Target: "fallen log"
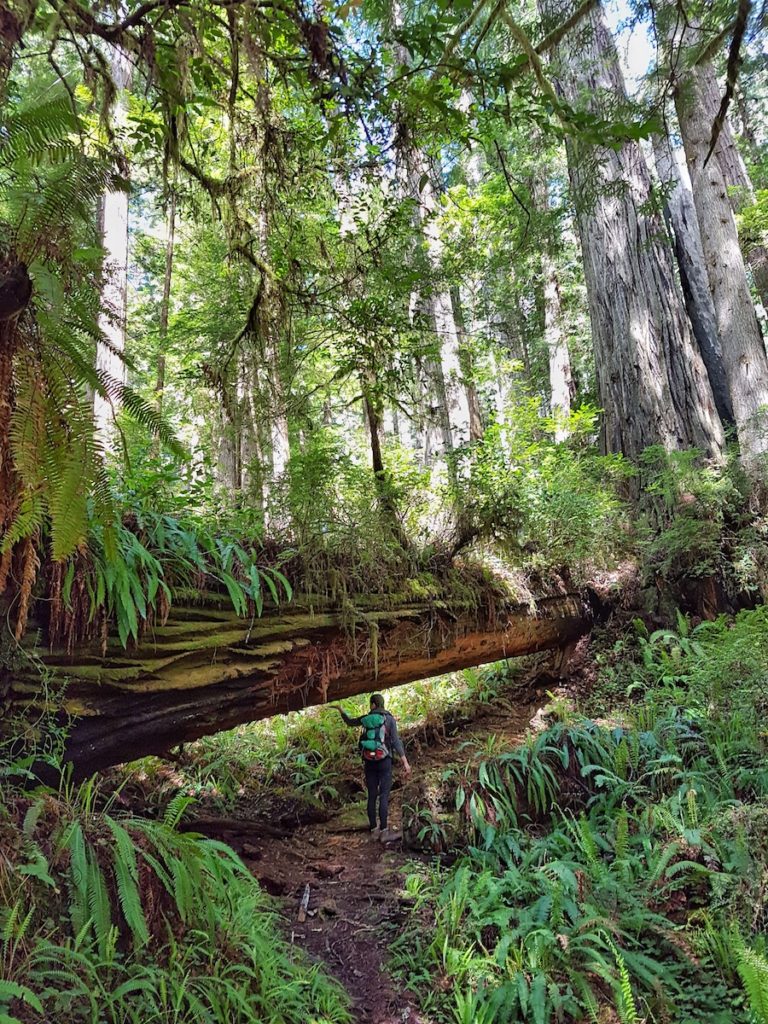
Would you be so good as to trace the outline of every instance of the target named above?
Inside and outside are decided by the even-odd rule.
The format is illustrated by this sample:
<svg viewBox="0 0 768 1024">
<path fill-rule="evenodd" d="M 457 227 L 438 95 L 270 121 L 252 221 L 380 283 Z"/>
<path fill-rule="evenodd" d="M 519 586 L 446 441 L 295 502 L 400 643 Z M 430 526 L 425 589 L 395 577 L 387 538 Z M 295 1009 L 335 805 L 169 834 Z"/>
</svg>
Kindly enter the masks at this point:
<svg viewBox="0 0 768 1024">
<path fill-rule="evenodd" d="M 218 838 L 225 834 L 229 836 L 250 837 L 264 837 L 281 839 L 289 837 L 295 833 L 295 829 L 289 828 L 281 828 L 266 822 L 255 819 L 211 818 L 182 819 L 177 826 L 179 831 L 195 833 L 214 838 Z"/>
<path fill-rule="evenodd" d="M 296 599 L 287 611 L 278 609 L 254 621 L 239 618 L 222 607 L 175 607 L 167 621 L 148 630 L 139 643 L 126 650 L 111 636 L 104 651 L 96 643 L 73 650 L 35 650 L 51 681 L 64 683 L 64 713 L 70 724 L 65 756 L 74 763 L 76 776 L 149 754 L 166 752 L 176 745 L 247 722 L 468 667 L 548 649 L 566 647 L 590 628 L 590 609 L 577 594 L 544 597 L 533 604 L 511 604 L 456 609 L 439 601 L 406 603 L 365 612 L 345 610 L 314 610 Z M 5 700 L 28 703 L 40 699 L 40 669 L 30 667 L 15 674 Z"/>
</svg>

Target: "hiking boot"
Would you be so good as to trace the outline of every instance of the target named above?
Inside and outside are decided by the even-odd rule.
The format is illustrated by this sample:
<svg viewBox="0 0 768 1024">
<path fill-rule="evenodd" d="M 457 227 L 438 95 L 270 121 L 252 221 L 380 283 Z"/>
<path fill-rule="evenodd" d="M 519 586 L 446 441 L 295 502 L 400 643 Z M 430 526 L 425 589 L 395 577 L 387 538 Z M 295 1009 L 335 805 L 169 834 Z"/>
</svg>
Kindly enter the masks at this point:
<svg viewBox="0 0 768 1024">
<path fill-rule="evenodd" d="M 379 838 L 380 842 L 385 843 L 400 841 L 402 838 L 402 833 L 395 830 L 387 828 L 380 831 Z"/>
<path fill-rule="evenodd" d="M 378 826 L 371 829 L 370 828 L 369 833 L 372 839 L 379 840 L 380 836 L 382 830 Z"/>
</svg>

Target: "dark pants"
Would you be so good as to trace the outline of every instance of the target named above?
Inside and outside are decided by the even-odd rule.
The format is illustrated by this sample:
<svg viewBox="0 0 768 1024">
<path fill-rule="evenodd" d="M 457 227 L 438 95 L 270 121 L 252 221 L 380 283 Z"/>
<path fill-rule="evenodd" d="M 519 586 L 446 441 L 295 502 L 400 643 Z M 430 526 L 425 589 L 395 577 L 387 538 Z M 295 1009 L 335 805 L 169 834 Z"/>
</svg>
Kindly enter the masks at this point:
<svg viewBox="0 0 768 1024">
<path fill-rule="evenodd" d="M 371 829 L 375 828 L 377 823 L 376 808 L 377 797 L 379 802 L 379 819 L 382 830 L 387 829 L 388 809 L 389 797 L 392 785 L 392 758 L 389 756 L 377 761 L 371 760 L 364 760 L 366 786 L 368 794 L 367 807 L 368 817 Z"/>
</svg>

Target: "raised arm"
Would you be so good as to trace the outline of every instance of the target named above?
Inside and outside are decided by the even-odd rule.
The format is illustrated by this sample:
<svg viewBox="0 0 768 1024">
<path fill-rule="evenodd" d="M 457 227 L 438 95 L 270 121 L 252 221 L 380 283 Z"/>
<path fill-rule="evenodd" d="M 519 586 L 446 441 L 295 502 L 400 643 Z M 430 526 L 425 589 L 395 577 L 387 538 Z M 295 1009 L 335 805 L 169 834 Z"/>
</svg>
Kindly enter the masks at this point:
<svg viewBox="0 0 768 1024">
<path fill-rule="evenodd" d="M 358 727 L 362 726 L 362 717 L 350 717 L 339 705 L 327 705 L 327 707 L 338 711 L 346 725 L 353 727 L 358 726 Z"/>
</svg>

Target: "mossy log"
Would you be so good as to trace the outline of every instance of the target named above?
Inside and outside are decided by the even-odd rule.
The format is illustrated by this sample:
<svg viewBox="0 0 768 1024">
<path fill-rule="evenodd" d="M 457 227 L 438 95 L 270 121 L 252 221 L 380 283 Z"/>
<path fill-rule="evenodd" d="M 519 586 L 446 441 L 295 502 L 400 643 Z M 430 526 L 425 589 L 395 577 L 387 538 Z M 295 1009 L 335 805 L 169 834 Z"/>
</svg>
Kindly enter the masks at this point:
<svg viewBox="0 0 768 1024">
<path fill-rule="evenodd" d="M 300 600 L 253 621 L 238 618 L 221 607 L 175 607 L 167 621 L 148 630 L 140 642 L 126 651 L 111 636 L 104 650 L 98 645 L 77 647 L 72 653 L 57 649 L 35 651 L 53 680 L 64 682 L 64 713 L 71 718 L 67 755 L 78 775 L 148 754 L 166 752 L 176 745 L 247 722 L 508 657 L 567 646 L 590 628 L 590 611 L 579 596 L 573 594 L 545 597 L 534 604 L 458 609 L 435 602 L 409 603 L 365 611 L 313 610 Z M 39 701 L 40 676 L 31 669 L 16 675 L 5 698 L 17 702 Z"/>
</svg>

